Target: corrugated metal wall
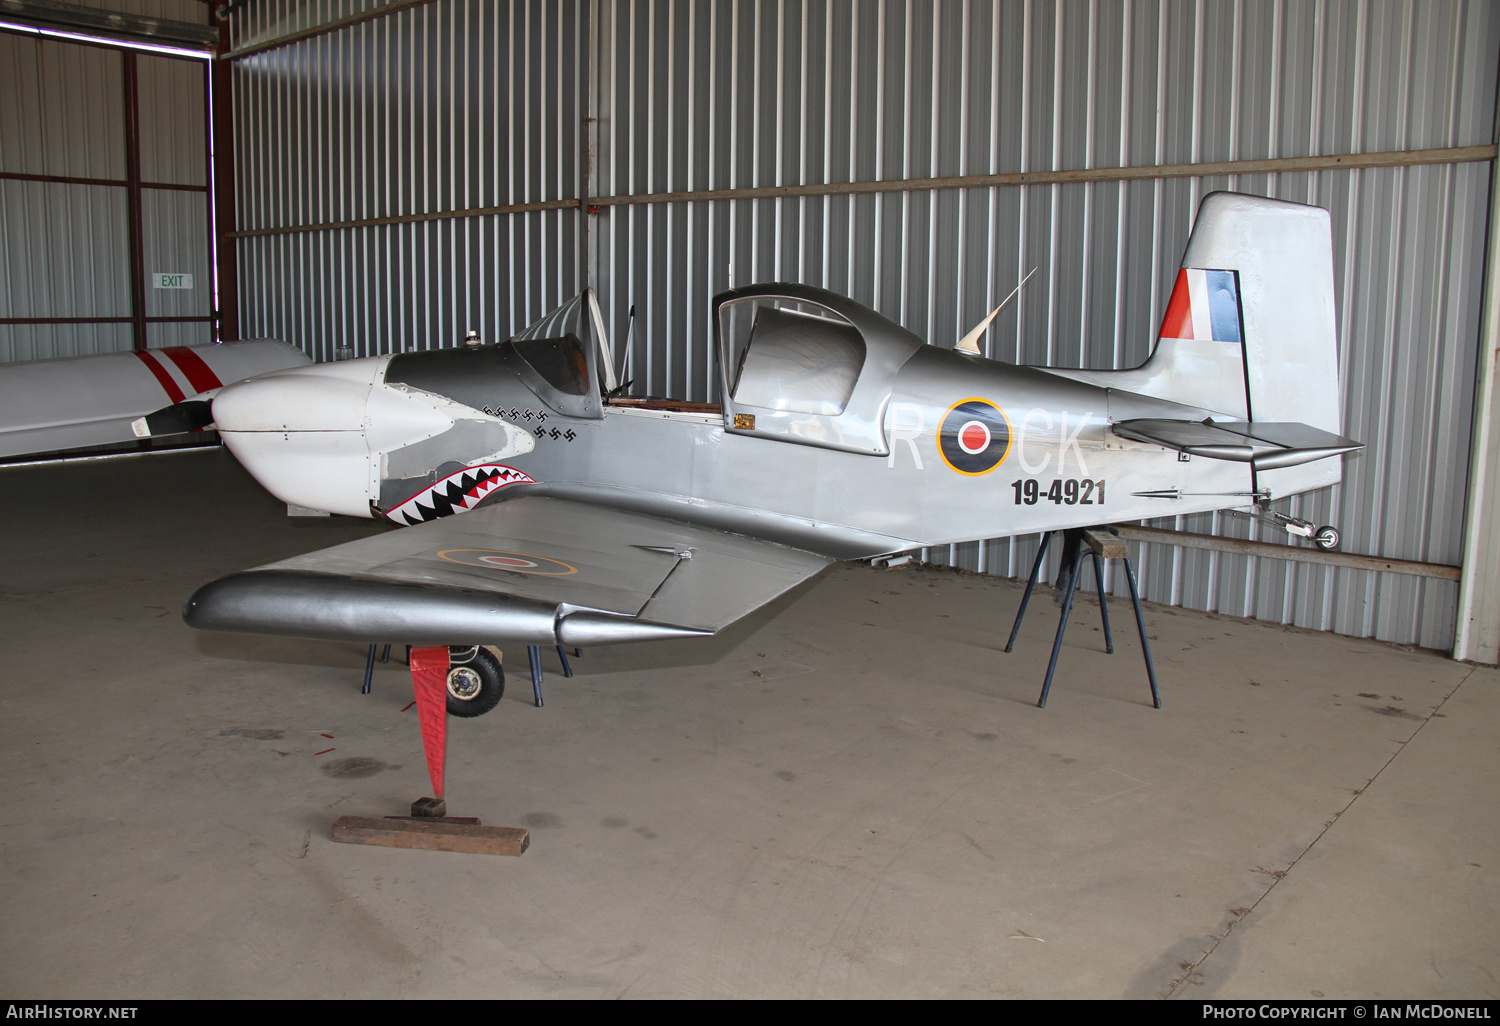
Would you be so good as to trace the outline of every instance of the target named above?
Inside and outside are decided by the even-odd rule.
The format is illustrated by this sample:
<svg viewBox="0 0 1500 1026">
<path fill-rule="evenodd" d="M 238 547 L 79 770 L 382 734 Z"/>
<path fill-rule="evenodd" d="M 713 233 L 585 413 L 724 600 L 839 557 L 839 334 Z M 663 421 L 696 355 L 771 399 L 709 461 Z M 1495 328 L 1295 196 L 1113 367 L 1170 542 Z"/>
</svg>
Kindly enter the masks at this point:
<svg viewBox="0 0 1500 1026">
<path fill-rule="evenodd" d="M 513 4 L 438 2 L 243 59 L 234 76 L 240 230 L 388 218 L 577 196 L 583 36 L 579 5 L 537 1 Z M 251 236 L 240 241 L 241 335 L 282 337 L 325 360 L 344 345 L 364 354 L 456 345 L 472 327 L 485 338 L 504 338 L 578 291 L 581 270 L 579 214 L 575 208 L 522 214 L 416 221 L 293 234 Z M 303 4 L 253 4 L 246 14 L 245 39 L 251 41 L 300 28 L 311 17 Z M 347 5 L 317 5 L 315 24 L 350 12 Z"/>
<path fill-rule="evenodd" d="M 67 0 L 74 5 L 205 25 L 208 21 L 207 5 L 201 0 Z"/>
<path fill-rule="evenodd" d="M 137 60 L 139 89 L 141 179 L 145 182 L 200 187 L 208 185 L 207 121 L 204 109 L 206 69 L 203 62 L 138 55 Z M 209 242 L 209 196 L 207 192 L 144 187 L 141 195 L 144 269 L 148 273 L 185 273 L 194 275 L 193 290 L 144 289 L 146 317 L 208 317 L 212 311 L 213 270 Z M 211 323 L 191 322 L 148 322 L 147 337 L 150 348 L 210 343 L 213 339 Z"/>
<path fill-rule="evenodd" d="M 0 323 L 0 362 L 55 358 L 125 350 L 134 345 L 125 88 L 123 51 L 5 32 L 0 39 L 0 174 L 88 180 L 64 181 L 0 177 L 0 319 L 52 320 L 56 323 Z M 194 274 L 192 291 L 144 289 L 145 318 L 196 317 L 198 322 L 150 321 L 145 325 L 147 346 L 211 342 L 212 270 L 209 245 L 204 61 L 132 53 L 139 93 L 141 210 L 143 270 Z M 94 4 L 159 16 L 204 18 L 200 4 L 176 0 L 130 5 Z M 110 321 L 60 323 L 70 318 L 114 319 Z"/>
<path fill-rule="evenodd" d="M 879 0 L 619 0 L 500 4 L 439 0 L 424 7 L 243 60 L 236 76 L 242 228 L 275 227 L 574 197 L 584 185 L 577 160 L 591 126 L 597 162 L 591 195 L 631 194 L 1388 150 L 1492 143 L 1500 11 L 1488 2 L 1085 0 L 990 2 Z M 999 359 L 1070 366 L 1134 366 L 1147 356 L 1198 200 L 1219 187 L 1321 204 L 1334 214 L 1347 430 L 1369 447 L 1346 463 L 1345 485 L 1283 503 L 1291 513 L 1342 527 L 1346 551 L 1458 563 L 1490 165 L 1476 164 L 815 197 L 605 206 L 585 227 L 569 210 L 255 237 L 240 242 L 246 333 L 282 335 L 325 357 L 340 343 L 368 352 L 454 343 L 470 325 L 503 336 L 575 290 L 584 228 L 593 232 L 591 269 L 617 339 L 637 307 L 630 373 L 655 393 L 705 401 L 717 396 L 707 317 L 708 297 L 731 283 L 795 279 L 849 293 L 931 339 L 954 340 L 1035 266 L 1039 272 L 983 343 Z M 1444 648 L 1452 638 L 1455 585 L 1447 582 L 1152 546 L 1139 563 L 1148 599 Z M 355 5 L 253 4 L 236 27 L 236 46 L 352 12 Z M 999 574 L 1025 574 L 1037 540 L 1020 538 L 958 545 L 929 557 Z M 1186 530 L 1257 537 L 1256 527 L 1218 514 L 1162 522 Z"/>
<path fill-rule="evenodd" d="M 0 252 L 0 318 L 91 317 L 130 316 L 128 237 L 125 189 L 80 184 L 0 179 L 0 213 L 4 222 Z M 0 90 L 8 99 L 0 105 L 0 172 L 64 177 L 123 179 L 126 171 L 120 57 L 112 51 L 0 33 Z M 116 351 L 131 348 L 130 324 L 0 324 L 0 362 Z"/>
<path fill-rule="evenodd" d="M 293 33 L 322 26 L 349 16 L 378 9 L 392 0 L 257 0 L 243 5 L 236 10 L 232 26 L 232 41 L 235 48 L 246 48 Z"/>
</svg>

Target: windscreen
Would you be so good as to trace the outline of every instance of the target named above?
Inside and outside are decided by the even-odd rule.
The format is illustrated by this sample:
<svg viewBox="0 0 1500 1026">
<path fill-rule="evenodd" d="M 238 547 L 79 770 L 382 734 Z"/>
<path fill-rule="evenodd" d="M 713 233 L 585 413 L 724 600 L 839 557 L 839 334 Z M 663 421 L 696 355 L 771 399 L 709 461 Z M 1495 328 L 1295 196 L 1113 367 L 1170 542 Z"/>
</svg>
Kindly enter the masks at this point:
<svg viewBox="0 0 1500 1026">
<path fill-rule="evenodd" d="M 586 356 L 581 339 L 590 335 L 584 294 L 580 294 L 550 312 L 512 338 L 516 352 L 549 384 L 563 393 L 571 395 L 585 395 L 590 387 Z"/>
<path fill-rule="evenodd" d="M 561 392 L 573 395 L 583 395 L 588 392 L 589 383 L 586 359 L 579 339 L 571 333 L 561 338 L 518 339 L 513 344 L 516 351 L 543 379 Z"/>
</svg>

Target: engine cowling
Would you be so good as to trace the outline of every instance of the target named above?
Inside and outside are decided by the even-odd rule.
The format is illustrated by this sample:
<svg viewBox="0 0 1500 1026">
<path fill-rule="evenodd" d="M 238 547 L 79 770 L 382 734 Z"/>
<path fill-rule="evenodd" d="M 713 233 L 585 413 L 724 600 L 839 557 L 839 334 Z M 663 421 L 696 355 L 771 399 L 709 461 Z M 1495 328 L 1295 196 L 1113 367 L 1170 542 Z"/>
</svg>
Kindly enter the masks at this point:
<svg viewBox="0 0 1500 1026">
<path fill-rule="evenodd" d="M 213 401 L 213 420 L 230 451 L 270 493 L 290 504 L 352 516 L 371 517 L 396 507 L 424 488 L 466 468 L 481 468 L 534 449 L 535 439 L 522 428 L 442 396 L 384 379 L 390 355 L 294 368 L 225 387 Z"/>
</svg>

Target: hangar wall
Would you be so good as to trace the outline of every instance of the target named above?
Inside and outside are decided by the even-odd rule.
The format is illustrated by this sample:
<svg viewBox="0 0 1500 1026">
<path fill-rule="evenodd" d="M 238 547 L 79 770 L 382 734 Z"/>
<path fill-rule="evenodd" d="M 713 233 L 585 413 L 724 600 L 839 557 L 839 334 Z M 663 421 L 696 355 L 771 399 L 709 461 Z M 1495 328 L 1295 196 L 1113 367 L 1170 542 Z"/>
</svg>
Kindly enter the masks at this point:
<svg viewBox="0 0 1500 1026">
<path fill-rule="evenodd" d="M 576 293 L 580 287 L 579 174 L 585 5 L 533 0 L 508 4 L 441 0 L 331 34 L 241 58 L 234 68 L 235 146 L 237 157 L 241 335 L 285 338 L 320 359 L 332 359 L 336 348 L 350 346 L 358 355 L 454 345 L 473 327 L 487 340 L 507 337 Z M 234 27 L 237 49 L 337 17 L 356 5 L 268 3 L 249 4 Z M 266 229 L 359 221 L 355 227 L 282 234 Z M 519 206 L 543 208 L 455 218 L 424 215 Z"/>
<path fill-rule="evenodd" d="M 341 344 L 361 353 L 454 344 L 468 327 L 504 337 L 589 280 L 600 289 L 617 340 L 636 307 L 629 371 L 652 392 L 703 401 L 717 394 L 706 304 L 715 291 L 754 280 L 795 279 L 847 292 L 929 338 L 949 345 L 1032 268 L 1039 272 L 982 343 L 997 358 L 1069 366 L 1132 366 L 1146 357 L 1199 199 L 1219 187 L 1321 204 L 1333 213 L 1346 431 L 1369 446 L 1345 465 L 1345 484 L 1280 504 L 1291 513 L 1341 527 L 1346 551 L 1455 565 L 1460 559 L 1490 160 L 1264 174 L 1227 174 L 859 192 L 838 183 L 1428 149 L 1493 144 L 1500 12 L 1483 0 L 1434 2 L 1126 0 L 871 2 L 578 0 L 575 4 L 436 0 L 237 60 L 235 74 L 240 231 L 241 333 L 283 336 L 325 359 Z M 1138 559 L 1145 597 L 1158 601 L 1445 649 L 1454 637 L 1455 582 L 1152 545 Z M 235 14 L 236 50 L 381 7 L 372 0 L 263 0 Z M 926 557 L 985 572 L 1026 574 L 1037 539 L 1021 537 L 960 544 Z M 1256 538 L 1258 526 L 1217 514 L 1155 521 L 1181 530 Z M 743 194 L 832 183 L 820 196 Z"/>
<path fill-rule="evenodd" d="M 4 31 L 0 33 L 0 221 L 0 362 L 64 357 L 212 341 L 212 281 L 207 160 L 206 62 Z M 96 0 L 79 5 L 203 24 L 206 12 L 197 0 Z M 153 271 L 193 274 L 192 290 L 136 288 Z"/>
</svg>

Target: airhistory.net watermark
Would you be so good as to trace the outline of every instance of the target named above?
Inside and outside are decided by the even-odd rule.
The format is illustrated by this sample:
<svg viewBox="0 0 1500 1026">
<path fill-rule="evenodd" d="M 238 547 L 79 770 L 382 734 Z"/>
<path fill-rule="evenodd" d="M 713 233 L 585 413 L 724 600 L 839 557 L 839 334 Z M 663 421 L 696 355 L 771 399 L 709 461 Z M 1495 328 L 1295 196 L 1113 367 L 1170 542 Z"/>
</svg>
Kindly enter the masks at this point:
<svg viewBox="0 0 1500 1026">
<path fill-rule="evenodd" d="M 9 1003 L 5 1013 L 5 1019 L 135 1019 L 138 1006 L 59 1005 L 48 1003 Z"/>
</svg>

